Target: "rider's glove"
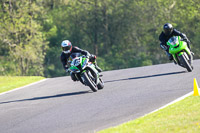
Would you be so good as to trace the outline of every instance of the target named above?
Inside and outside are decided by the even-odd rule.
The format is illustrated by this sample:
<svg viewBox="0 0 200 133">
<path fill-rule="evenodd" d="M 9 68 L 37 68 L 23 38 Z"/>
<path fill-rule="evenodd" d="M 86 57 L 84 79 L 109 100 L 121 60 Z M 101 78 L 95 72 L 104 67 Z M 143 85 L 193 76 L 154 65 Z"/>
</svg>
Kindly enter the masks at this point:
<svg viewBox="0 0 200 133">
<path fill-rule="evenodd" d="M 96 56 L 92 54 L 91 54 L 89 58 L 89 59 L 91 62 L 95 62 L 96 58 Z"/>
<path fill-rule="evenodd" d="M 190 44 L 191 43 L 189 39 L 187 39 L 187 43 Z"/>
<path fill-rule="evenodd" d="M 187 38 L 182 38 L 181 41 L 184 41 L 190 44 L 190 40 Z"/>
<path fill-rule="evenodd" d="M 91 53 L 91 57 L 95 59 L 96 59 L 96 56 L 92 54 Z"/>
<path fill-rule="evenodd" d="M 165 45 L 162 44 L 164 43 L 160 43 L 160 47 L 164 50 L 167 51 L 168 49 L 169 48 Z"/>
</svg>

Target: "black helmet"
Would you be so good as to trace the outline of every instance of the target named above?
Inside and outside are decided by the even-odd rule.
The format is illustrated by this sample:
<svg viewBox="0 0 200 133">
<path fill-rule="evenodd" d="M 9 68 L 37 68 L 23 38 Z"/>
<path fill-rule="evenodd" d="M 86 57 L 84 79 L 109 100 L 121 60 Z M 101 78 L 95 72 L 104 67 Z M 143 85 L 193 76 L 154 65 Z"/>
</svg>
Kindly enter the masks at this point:
<svg viewBox="0 0 200 133">
<path fill-rule="evenodd" d="M 168 23 L 166 23 L 165 25 L 164 23 L 163 30 L 164 30 L 164 34 L 168 36 L 172 33 L 173 29 L 173 28 L 172 24 Z"/>
</svg>

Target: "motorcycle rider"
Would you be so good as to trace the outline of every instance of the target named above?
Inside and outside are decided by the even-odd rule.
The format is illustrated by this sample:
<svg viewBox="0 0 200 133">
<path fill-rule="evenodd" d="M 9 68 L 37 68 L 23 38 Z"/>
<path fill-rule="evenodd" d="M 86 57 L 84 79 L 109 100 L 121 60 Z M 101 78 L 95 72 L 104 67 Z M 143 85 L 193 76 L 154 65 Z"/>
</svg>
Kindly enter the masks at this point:
<svg viewBox="0 0 200 133">
<path fill-rule="evenodd" d="M 64 40 L 64 42 L 63 40 L 61 44 L 62 52 L 60 57 L 61 59 L 61 61 L 66 72 L 68 72 L 68 64 L 67 66 L 68 60 L 69 58 L 72 53 L 79 53 L 83 55 L 84 55 L 89 58 L 89 61 L 93 62 L 93 63 L 95 66 L 98 72 L 102 72 L 102 69 L 97 66 L 96 60 L 96 56 L 89 53 L 88 51 L 80 49 L 80 48 L 72 46 L 71 42 L 68 40 Z M 74 73 L 70 72 L 71 78 L 73 81 L 77 81 L 77 79 Z"/>
<path fill-rule="evenodd" d="M 184 33 L 182 33 L 176 29 L 174 28 L 173 28 L 172 24 L 168 23 L 166 23 L 165 25 L 164 23 L 163 30 L 160 35 L 159 38 L 159 39 L 161 43 L 160 42 L 160 47 L 165 51 L 169 59 L 169 60 L 173 60 L 173 56 L 169 53 L 169 45 L 168 47 L 167 42 L 171 37 L 175 36 L 179 36 L 183 39 L 182 40 L 186 42 L 189 49 L 191 50 L 190 45 L 190 41 Z M 193 51 L 192 54 L 194 54 Z"/>
</svg>

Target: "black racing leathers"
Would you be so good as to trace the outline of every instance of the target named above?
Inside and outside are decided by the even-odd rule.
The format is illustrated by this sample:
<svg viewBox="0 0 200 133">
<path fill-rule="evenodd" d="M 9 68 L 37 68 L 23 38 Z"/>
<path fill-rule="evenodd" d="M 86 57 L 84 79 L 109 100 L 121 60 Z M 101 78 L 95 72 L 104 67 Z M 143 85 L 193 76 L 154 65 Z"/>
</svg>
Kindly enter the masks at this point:
<svg viewBox="0 0 200 133">
<path fill-rule="evenodd" d="M 86 56 L 90 56 L 90 53 L 88 51 L 80 49 L 81 48 L 76 47 L 72 47 L 72 49 L 71 53 L 67 54 L 66 54 L 63 52 L 62 52 L 60 57 L 61 59 L 61 61 L 65 70 L 68 69 L 67 63 L 69 58 L 72 53 L 81 53 L 81 54 Z"/>
<path fill-rule="evenodd" d="M 169 46 L 167 45 L 167 41 L 173 36 L 179 36 L 185 41 L 186 41 L 187 44 L 190 50 L 190 42 L 187 37 L 186 35 L 175 29 L 173 29 L 172 33 L 169 35 L 168 36 L 164 34 L 164 32 L 161 33 L 159 37 L 159 39 L 161 43 L 160 42 L 160 47 L 164 50 L 165 50 L 166 53 L 169 59 L 169 60 L 173 60 L 173 58 L 171 54 L 169 52 Z"/>
<path fill-rule="evenodd" d="M 168 51 L 168 47 L 167 44 L 166 44 L 169 39 L 173 36 L 181 36 L 181 38 L 187 42 L 189 46 L 189 41 L 186 35 L 175 29 L 173 29 L 172 33 L 168 36 L 164 34 L 164 32 L 161 33 L 159 37 L 159 39 L 161 43 L 160 42 L 160 47 L 166 51 Z"/>
</svg>

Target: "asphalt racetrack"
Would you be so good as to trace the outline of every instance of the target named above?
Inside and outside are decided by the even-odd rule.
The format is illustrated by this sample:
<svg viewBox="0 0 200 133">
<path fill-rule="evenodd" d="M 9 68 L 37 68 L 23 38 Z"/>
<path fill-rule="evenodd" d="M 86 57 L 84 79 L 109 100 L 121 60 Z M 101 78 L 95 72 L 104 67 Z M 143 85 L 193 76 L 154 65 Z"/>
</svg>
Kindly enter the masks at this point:
<svg viewBox="0 0 200 133">
<path fill-rule="evenodd" d="M 116 70 L 103 72 L 103 79 L 105 83 L 105 88 L 97 92 L 93 93 L 87 86 L 83 86 L 80 82 L 73 82 L 69 76 L 55 78 L 51 78 L 43 82 L 12 92 L 6 94 L 0 95 L 0 132 L 3 133 L 91 133 L 132 120 L 144 115 L 192 91 L 193 91 L 193 81 L 195 77 L 200 84 L 200 60 L 194 60 L 194 68 L 193 72 L 187 72 L 186 69 L 172 63 L 126 69 Z"/>
</svg>

